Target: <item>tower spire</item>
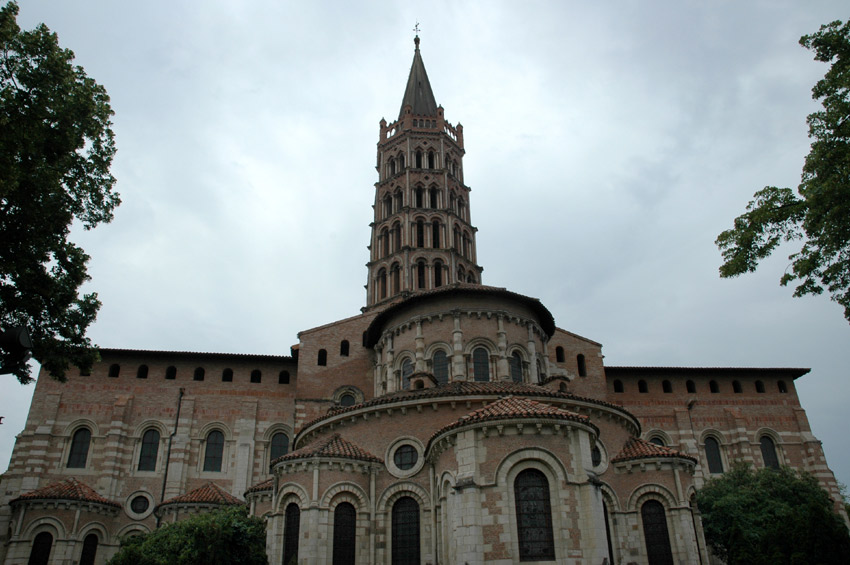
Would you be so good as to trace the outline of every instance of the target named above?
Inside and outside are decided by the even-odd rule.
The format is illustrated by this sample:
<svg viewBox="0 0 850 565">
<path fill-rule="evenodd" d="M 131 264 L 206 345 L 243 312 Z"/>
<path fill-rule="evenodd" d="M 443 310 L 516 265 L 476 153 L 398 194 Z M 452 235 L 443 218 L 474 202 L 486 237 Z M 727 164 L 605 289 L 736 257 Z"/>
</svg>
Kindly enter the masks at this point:
<svg viewBox="0 0 850 565">
<path fill-rule="evenodd" d="M 409 105 L 411 114 L 419 116 L 435 117 L 437 113 L 437 105 L 419 49 L 420 40 L 418 34 L 418 21 L 414 30 L 417 34 L 414 39 L 415 48 L 414 56 L 400 110 L 399 119 L 403 118 L 405 107 Z"/>
</svg>

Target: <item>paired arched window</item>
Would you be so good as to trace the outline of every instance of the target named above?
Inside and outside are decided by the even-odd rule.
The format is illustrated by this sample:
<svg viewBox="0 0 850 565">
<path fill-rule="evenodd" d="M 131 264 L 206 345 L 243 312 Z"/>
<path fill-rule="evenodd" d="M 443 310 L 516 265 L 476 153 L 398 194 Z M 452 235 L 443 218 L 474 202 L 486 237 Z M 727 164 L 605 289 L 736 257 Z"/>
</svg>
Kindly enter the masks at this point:
<svg viewBox="0 0 850 565">
<path fill-rule="evenodd" d="M 641 506 L 641 515 L 647 552 L 648 565 L 674 565 L 664 506 L 656 500 L 649 500 Z"/>
<path fill-rule="evenodd" d="M 99 541 L 97 534 L 93 533 L 89 533 L 84 540 L 79 565 L 94 565 L 98 547 Z"/>
<path fill-rule="evenodd" d="M 224 443 L 224 436 L 222 432 L 218 430 L 213 430 L 206 436 L 203 471 L 208 472 L 221 472 L 223 459 Z"/>
<path fill-rule="evenodd" d="M 160 440 L 160 434 L 158 430 L 154 429 L 149 429 L 143 433 L 137 470 L 141 471 L 155 471 L 158 455 L 158 451 Z"/>
<path fill-rule="evenodd" d="M 705 440 L 704 445 L 706 457 L 708 463 L 709 473 L 713 474 L 722 473 L 724 471 L 720 448 L 718 441 L 713 437 L 707 437 Z"/>
<path fill-rule="evenodd" d="M 421 169 L 423 164 L 423 155 L 421 150 L 417 150 L 415 154 L 415 168 L 417 168 Z"/>
<path fill-rule="evenodd" d="M 327 352 L 325 349 L 321 349 L 318 351 L 317 360 L 317 364 L 320 366 L 326 366 L 327 364 Z"/>
<path fill-rule="evenodd" d="M 583 377 L 587 375 L 585 357 L 582 353 L 577 355 L 577 360 L 578 374 Z"/>
<path fill-rule="evenodd" d="M 489 352 L 483 347 L 479 347 L 473 350 L 472 358 L 473 362 L 473 369 L 474 381 L 483 382 L 488 382 L 490 379 Z"/>
<path fill-rule="evenodd" d="M 392 550 L 392 565 L 401 565 L 416 564 L 420 563 L 420 530 L 419 505 L 413 498 L 405 496 L 398 499 L 392 507 L 392 532 L 391 536 Z"/>
<path fill-rule="evenodd" d="M 449 378 L 449 367 L 447 354 L 442 350 L 438 350 L 433 357 L 433 374 L 439 384 L 444 384 L 448 382 Z"/>
<path fill-rule="evenodd" d="M 272 436 L 270 444 L 270 454 L 269 461 L 270 463 L 280 457 L 288 453 L 289 447 L 289 438 L 284 432 L 277 432 Z"/>
<path fill-rule="evenodd" d="M 390 253 L 390 241 L 389 232 L 387 228 L 383 228 L 380 233 L 379 237 L 380 241 L 381 253 L 381 257 L 387 257 Z"/>
<path fill-rule="evenodd" d="M 384 300 L 387 296 L 387 274 L 385 269 L 381 269 L 378 273 L 378 296 L 379 300 Z"/>
<path fill-rule="evenodd" d="M 296 503 L 289 503 L 286 508 L 284 518 L 284 541 L 283 564 L 298 563 L 298 550 L 300 523 L 300 509 Z"/>
<path fill-rule="evenodd" d="M 523 366 L 522 358 L 518 352 L 514 352 L 511 356 L 509 360 L 509 365 L 511 380 L 516 383 L 523 383 Z"/>
<path fill-rule="evenodd" d="M 394 224 L 392 229 L 393 237 L 393 249 L 397 251 L 401 249 L 402 245 L 401 244 L 401 227 L 400 223 Z"/>
<path fill-rule="evenodd" d="M 383 217 L 385 218 L 389 217 L 392 213 L 392 198 L 388 193 L 383 200 Z"/>
<path fill-rule="evenodd" d="M 436 167 L 436 157 L 434 151 L 429 151 L 428 154 L 428 168 L 431 169 L 435 169 Z"/>
<path fill-rule="evenodd" d="M 354 506 L 346 501 L 337 505 L 334 511 L 333 534 L 333 552 L 332 561 L 333 565 L 354 565 L 356 560 L 356 512 Z"/>
<path fill-rule="evenodd" d="M 760 438 L 760 447 L 765 467 L 769 468 L 778 469 L 780 466 L 774 441 L 769 436 L 765 435 Z"/>
<path fill-rule="evenodd" d="M 429 192 L 430 208 L 437 209 L 438 207 L 438 188 L 431 188 Z"/>
<path fill-rule="evenodd" d="M 543 473 L 536 469 L 526 469 L 518 474 L 514 482 L 515 504 L 520 561 L 539 561 L 555 559 L 555 552 L 548 481 Z"/>
<path fill-rule="evenodd" d="M 88 428 L 82 427 L 77 430 L 73 435 L 69 452 L 66 468 L 85 468 L 91 440 L 91 432 Z"/>
<path fill-rule="evenodd" d="M 394 263 L 391 268 L 390 274 L 392 291 L 394 295 L 400 293 L 400 267 L 398 263 Z"/>
<path fill-rule="evenodd" d="M 41 532 L 35 536 L 27 565 L 48 565 L 53 541 L 53 536 L 48 532 Z"/>
<path fill-rule="evenodd" d="M 413 362 L 409 359 L 405 359 L 402 364 L 402 387 L 405 391 L 410 388 L 410 376 L 413 374 L 414 366 Z"/>
</svg>

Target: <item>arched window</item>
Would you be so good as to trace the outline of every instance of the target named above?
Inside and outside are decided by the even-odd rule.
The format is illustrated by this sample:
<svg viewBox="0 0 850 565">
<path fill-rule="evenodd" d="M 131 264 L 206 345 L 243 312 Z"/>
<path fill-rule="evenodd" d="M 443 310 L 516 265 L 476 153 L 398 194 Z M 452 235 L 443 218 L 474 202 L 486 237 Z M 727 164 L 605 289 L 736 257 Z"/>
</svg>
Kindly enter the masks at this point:
<svg viewBox="0 0 850 565">
<path fill-rule="evenodd" d="M 198 367 L 194 370 L 193 379 L 195 381 L 203 381 L 205 376 L 205 372 L 204 368 L 200 367 Z"/>
<path fill-rule="evenodd" d="M 757 380 L 755 383 L 756 392 L 759 393 L 764 393 L 765 391 L 764 383 L 760 380 Z"/>
<path fill-rule="evenodd" d="M 378 297 L 381 301 L 387 297 L 387 275 L 385 269 L 381 269 L 378 274 Z"/>
<path fill-rule="evenodd" d="M 142 379 L 147 379 L 149 370 L 148 366 L 143 364 L 138 367 L 137 374 L 137 378 Z"/>
<path fill-rule="evenodd" d="M 623 383 L 621 380 L 615 380 L 613 383 L 614 392 L 617 393 L 622 393 L 624 392 L 624 388 Z"/>
<path fill-rule="evenodd" d="M 340 398 L 339 402 L 340 406 L 346 407 L 353 406 L 356 402 L 355 396 L 349 393 L 344 393 Z"/>
<path fill-rule="evenodd" d="M 548 481 L 543 473 L 536 469 L 526 469 L 518 474 L 514 482 L 515 504 L 520 561 L 539 561 L 555 559 L 555 552 Z"/>
<path fill-rule="evenodd" d="M 289 438 L 284 432 L 277 432 L 272 436 L 270 444 L 270 456 L 269 461 L 270 463 L 274 461 L 278 458 L 288 453 L 289 447 Z"/>
<path fill-rule="evenodd" d="M 83 427 L 78 429 L 73 435 L 66 467 L 69 468 L 85 468 L 91 440 L 91 431 L 87 428 Z"/>
<path fill-rule="evenodd" d="M 167 367 L 165 374 L 165 379 L 168 380 L 175 380 L 177 371 L 176 367 L 172 365 L 172 366 Z"/>
<path fill-rule="evenodd" d="M 670 542 L 665 510 L 662 504 L 655 500 L 648 500 L 641 508 L 641 518 L 643 526 L 647 553 L 648 565 L 674 565 Z"/>
<path fill-rule="evenodd" d="M 439 221 L 435 220 L 432 223 L 432 248 L 441 248 L 440 242 L 441 238 L 441 225 Z"/>
<path fill-rule="evenodd" d="M 778 382 L 777 380 L 778 391 L 783 394 L 788 392 L 787 386 L 785 382 L 786 381 L 780 380 Z"/>
<path fill-rule="evenodd" d="M 391 157 L 389 160 L 389 174 L 391 175 L 395 175 L 396 171 L 396 165 L 395 160 Z"/>
<path fill-rule="evenodd" d="M 385 218 L 389 217 L 392 213 L 392 198 L 388 193 L 383 200 L 383 217 Z"/>
<path fill-rule="evenodd" d="M 400 268 L 398 263 L 394 263 L 391 268 L 390 274 L 392 291 L 393 295 L 400 293 Z"/>
<path fill-rule="evenodd" d="M 340 344 L 340 356 L 344 356 L 345 357 L 349 356 L 349 353 L 350 345 L 348 340 L 342 340 Z"/>
<path fill-rule="evenodd" d="M 438 260 L 434 262 L 434 287 L 437 288 L 443 286 L 443 265 L 441 261 Z"/>
<path fill-rule="evenodd" d="M 768 468 L 778 469 L 780 467 L 774 442 L 769 436 L 765 435 L 760 438 L 760 447 L 765 467 Z"/>
<path fill-rule="evenodd" d="M 430 207 L 434 209 L 438 209 L 438 189 L 434 188 L 433 187 L 430 191 Z"/>
<path fill-rule="evenodd" d="M 327 352 L 325 349 L 321 349 L 318 351 L 317 360 L 317 364 L 320 366 L 326 366 L 327 364 Z"/>
<path fill-rule="evenodd" d="M 420 530 L 419 505 L 413 498 L 405 496 L 398 499 L 392 507 L 392 531 L 391 535 L 392 551 L 392 565 L 399 565 L 420 564 Z"/>
<path fill-rule="evenodd" d="M 667 380 L 663 380 L 662 383 L 662 389 L 664 393 L 672 393 L 672 386 L 671 381 Z"/>
<path fill-rule="evenodd" d="M 416 246 L 420 248 L 425 247 L 425 230 L 424 221 L 420 218 L 416 223 Z"/>
<path fill-rule="evenodd" d="M 591 450 L 591 463 L 593 467 L 597 467 L 601 464 L 602 460 L 602 454 L 600 448 L 595 444 Z"/>
<path fill-rule="evenodd" d="M 149 429 L 143 433 L 138 465 L 137 469 L 140 471 L 155 471 L 156 467 L 160 437 L 160 433 L 155 429 Z"/>
<path fill-rule="evenodd" d="M 380 238 L 381 253 L 381 257 L 387 257 L 390 253 L 390 241 L 389 232 L 387 228 L 383 228 L 380 233 L 379 240 Z"/>
<path fill-rule="evenodd" d="M 696 393 L 696 389 L 694 381 L 690 380 L 689 379 L 686 383 L 686 389 L 688 393 Z"/>
<path fill-rule="evenodd" d="M 642 379 L 638 381 L 638 387 L 639 393 L 648 393 L 648 386 L 646 381 Z"/>
<path fill-rule="evenodd" d="M 666 447 L 664 439 L 662 437 L 655 435 L 657 436 L 652 436 L 649 440 L 650 443 L 663 447 Z"/>
<path fill-rule="evenodd" d="M 704 446 L 706 457 L 708 463 L 709 473 L 714 474 L 723 473 L 724 470 L 718 441 L 712 437 L 706 437 Z"/>
<path fill-rule="evenodd" d="M 464 232 L 463 237 L 462 257 L 469 258 L 469 254 L 470 248 L 469 250 L 470 239 L 468 234 Z"/>
<path fill-rule="evenodd" d="M 719 386 L 716 380 L 711 380 L 709 384 L 711 394 L 712 393 L 719 393 Z"/>
<path fill-rule="evenodd" d="M 415 154 L 415 167 L 421 169 L 423 164 L 423 155 L 421 150 L 417 150 Z"/>
<path fill-rule="evenodd" d="M 285 370 L 281 370 L 279 374 L 279 384 L 289 384 L 290 382 L 290 375 L 289 371 Z"/>
<path fill-rule="evenodd" d="M 203 471 L 208 472 L 221 472 L 222 467 L 224 444 L 224 436 L 221 431 L 215 430 L 209 433 L 206 438 Z"/>
<path fill-rule="evenodd" d="M 462 239 L 460 230 L 456 225 L 453 230 L 454 247 L 459 253 L 461 250 L 461 245 Z M 463 276 L 460 274 L 459 278 L 462 283 Z"/>
<path fill-rule="evenodd" d="M 410 388 L 410 376 L 413 374 L 414 366 L 410 359 L 405 359 L 402 365 L 402 387 L 405 391 Z"/>
<path fill-rule="evenodd" d="M 346 501 L 337 505 L 334 511 L 333 534 L 333 552 L 332 561 L 333 565 L 354 565 L 356 558 L 356 512 L 354 506 Z"/>
<path fill-rule="evenodd" d="M 232 382 L 233 380 L 233 370 L 230 368 L 225 368 L 222 373 L 222 382 Z"/>
<path fill-rule="evenodd" d="M 436 159 L 435 154 L 433 151 L 429 151 L 428 154 L 428 168 L 431 169 L 435 169 L 436 167 Z"/>
<path fill-rule="evenodd" d="M 439 384 L 444 384 L 448 382 L 449 373 L 448 366 L 448 357 L 444 350 L 438 350 L 433 357 L 433 370 L 434 376 Z"/>
<path fill-rule="evenodd" d="M 612 537 L 610 523 L 611 519 L 607 504 L 603 499 L 603 509 L 605 521 L 606 538 L 607 542 L 608 559 L 608 563 L 614 563 Z"/>
<path fill-rule="evenodd" d="M 41 532 L 35 536 L 27 565 L 48 565 L 53 541 L 53 536 L 48 532 Z"/>
<path fill-rule="evenodd" d="M 473 367 L 474 381 L 483 382 L 487 382 L 490 380 L 489 369 L 489 353 L 484 347 L 478 347 L 473 352 L 472 358 L 473 362 Z"/>
<path fill-rule="evenodd" d="M 426 289 L 426 265 L 424 260 L 419 260 L 417 263 L 417 289 Z"/>
<path fill-rule="evenodd" d="M 583 354 L 577 354 L 577 364 L 579 376 L 587 376 L 585 357 Z"/>
<path fill-rule="evenodd" d="M 509 359 L 511 380 L 516 383 L 523 383 L 523 365 L 521 356 L 518 352 L 514 352 Z"/>
<path fill-rule="evenodd" d="M 740 382 L 736 380 L 732 382 L 733 388 L 733 392 L 736 393 L 742 393 L 742 387 Z"/>
<path fill-rule="evenodd" d="M 556 362 L 561 363 L 565 362 L 565 354 L 564 349 L 562 346 L 558 346 L 557 348 L 556 346 Z"/>
<path fill-rule="evenodd" d="M 79 565 L 94 565 L 99 541 L 97 534 L 93 533 L 89 533 L 84 540 Z"/>
<path fill-rule="evenodd" d="M 111 378 L 116 378 L 119 376 L 120 370 L 120 365 L 118 364 L 113 364 L 109 366 L 108 376 Z"/>
<path fill-rule="evenodd" d="M 253 383 L 258 384 L 256 383 L 261 383 L 262 375 L 261 371 L 258 369 L 256 369 L 251 371 L 250 378 L 250 382 Z"/>
<path fill-rule="evenodd" d="M 284 541 L 283 564 L 287 565 L 298 562 L 298 550 L 300 523 L 300 509 L 296 503 L 291 503 L 286 506 L 284 521 Z"/>
</svg>

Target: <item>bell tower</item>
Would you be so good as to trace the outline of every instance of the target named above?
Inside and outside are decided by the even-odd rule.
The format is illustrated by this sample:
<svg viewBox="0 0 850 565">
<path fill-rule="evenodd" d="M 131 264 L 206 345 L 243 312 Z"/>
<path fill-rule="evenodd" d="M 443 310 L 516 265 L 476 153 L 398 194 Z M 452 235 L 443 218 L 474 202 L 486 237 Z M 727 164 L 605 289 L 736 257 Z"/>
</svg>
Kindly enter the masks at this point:
<svg viewBox="0 0 850 565">
<path fill-rule="evenodd" d="M 379 179 L 376 184 L 367 285 L 367 309 L 406 297 L 413 293 L 456 283 L 481 284 L 482 267 L 477 264 L 475 239 L 476 229 L 470 222 L 470 188 L 463 183 L 463 127 L 459 123 L 456 127 L 445 120 L 443 108 L 436 103 L 420 52 L 417 34 L 413 60 L 398 118 L 393 124 L 381 119 L 377 156 Z"/>
</svg>

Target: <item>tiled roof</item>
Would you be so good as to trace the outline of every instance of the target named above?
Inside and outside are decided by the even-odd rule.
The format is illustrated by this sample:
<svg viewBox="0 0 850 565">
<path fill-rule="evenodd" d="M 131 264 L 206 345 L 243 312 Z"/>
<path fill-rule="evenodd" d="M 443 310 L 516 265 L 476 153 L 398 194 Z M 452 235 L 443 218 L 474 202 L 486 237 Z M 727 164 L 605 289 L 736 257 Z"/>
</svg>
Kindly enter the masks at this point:
<svg viewBox="0 0 850 565">
<path fill-rule="evenodd" d="M 249 488 L 245 493 L 246 495 L 252 493 L 272 490 L 273 488 L 274 479 L 271 478 L 256 484 Z"/>
<path fill-rule="evenodd" d="M 337 433 L 328 438 L 319 440 L 306 446 L 276 459 L 272 464 L 290 460 L 317 457 L 328 457 L 354 459 L 368 461 L 381 462 L 382 460 L 349 441 L 343 438 Z"/>
<path fill-rule="evenodd" d="M 100 495 L 89 486 L 72 477 L 64 481 L 53 483 L 41 488 L 26 493 L 11 502 L 23 500 L 71 500 L 101 504 L 121 508 L 120 504 L 109 500 Z"/>
<path fill-rule="evenodd" d="M 175 504 L 208 504 L 231 505 L 237 505 L 244 504 L 244 502 L 226 491 L 214 483 L 210 482 L 185 494 L 174 497 L 165 501 L 159 505 L 160 507 Z"/>
<path fill-rule="evenodd" d="M 791 378 L 795 379 L 810 372 L 810 368 L 793 368 L 785 367 L 781 368 L 757 367 L 748 368 L 744 367 L 661 367 L 639 366 L 605 366 L 606 375 L 610 377 L 619 376 L 642 375 L 673 375 L 677 374 L 686 375 L 705 375 L 720 374 L 744 376 L 758 374 L 786 375 Z"/>
<path fill-rule="evenodd" d="M 115 355 L 139 356 L 142 355 L 150 357 L 180 357 L 203 358 L 224 358 L 249 361 L 253 360 L 272 361 L 294 361 L 293 356 L 286 356 L 266 354 L 252 354 L 217 352 L 177 351 L 161 350 L 130 349 L 122 348 L 108 348 L 100 347 L 99 351 L 110 356 Z"/>
<path fill-rule="evenodd" d="M 592 424 L 589 418 L 569 411 L 557 408 L 529 399 L 511 396 L 499 400 L 467 414 L 454 422 L 440 429 L 431 436 L 431 440 L 447 431 L 468 425 L 492 421 L 497 421 L 522 418 L 537 419 L 552 419 L 579 422 L 591 426 L 598 432 L 598 428 Z"/>
<path fill-rule="evenodd" d="M 696 463 L 696 459 L 679 451 L 652 443 L 641 439 L 632 437 L 625 445 L 619 454 L 612 459 L 612 462 L 618 462 L 646 458 L 656 458 L 660 457 L 667 458 L 682 458 L 690 460 Z"/>
</svg>

